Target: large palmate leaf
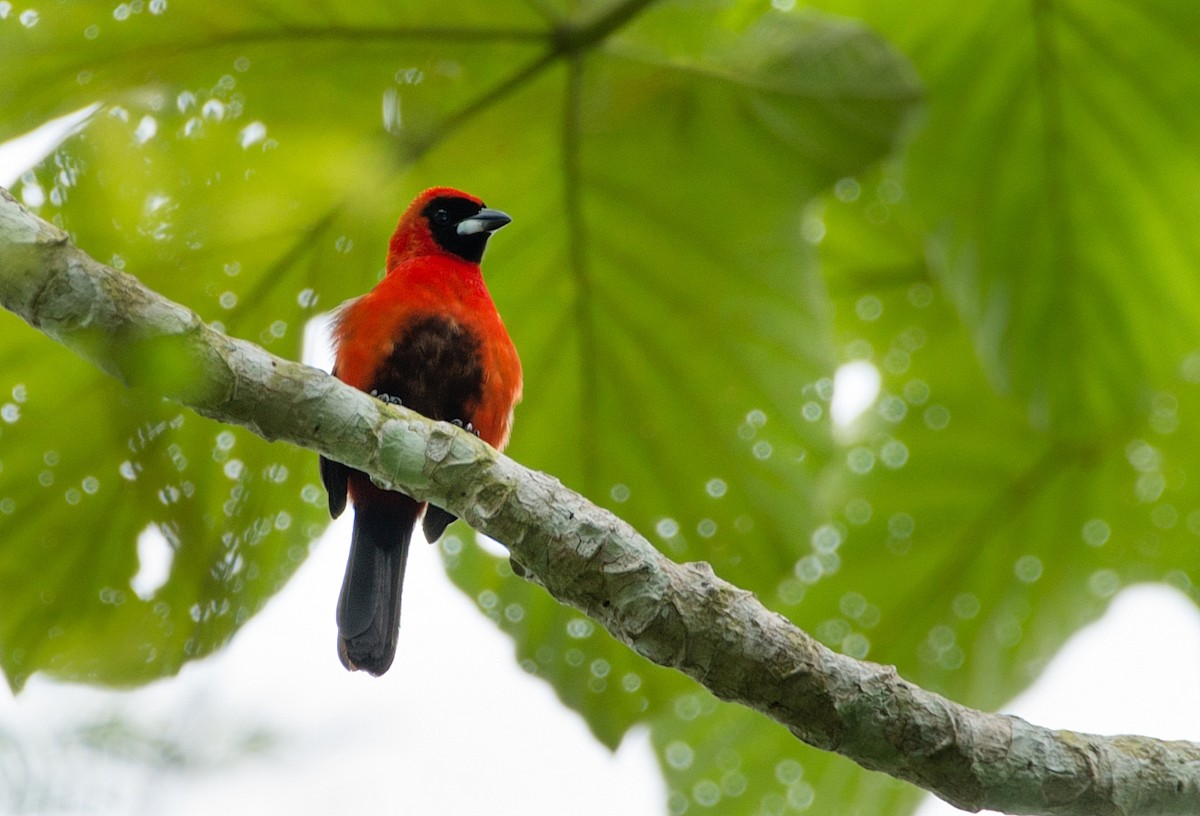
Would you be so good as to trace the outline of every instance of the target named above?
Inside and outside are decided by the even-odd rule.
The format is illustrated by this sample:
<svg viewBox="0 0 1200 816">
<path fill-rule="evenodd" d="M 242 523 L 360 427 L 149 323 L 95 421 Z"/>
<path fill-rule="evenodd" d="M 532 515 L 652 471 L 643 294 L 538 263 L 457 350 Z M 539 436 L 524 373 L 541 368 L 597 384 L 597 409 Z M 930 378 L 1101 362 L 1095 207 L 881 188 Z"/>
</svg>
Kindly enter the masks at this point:
<svg viewBox="0 0 1200 816">
<path fill-rule="evenodd" d="M 843 435 L 843 466 L 830 471 L 828 496 L 843 569 L 809 587 L 800 615 L 832 646 L 896 665 L 906 677 L 976 706 L 998 707 L 1034 678 L 1069 634 L 1100 613 L 1116 591 L 1136 581 L 1166 581 L 1198 599 L 1200 499 L 1194 480 L 1198 399 L 1195 208 L 1187 204 L 1197 169 L 1191 145 L 1198 134 L 1196 63 L 1195 11 L 1167 3 L 1133 9 L 1105 4 L 1038 6 L 936 4 L 920 15 L 899 14 L 889 3 L 837 3 L 835 9 L 863 14 L 910 54 L 927 83 L 929 119 L 891 172 L 840 181 L 820 214 L 821 253 L 836 311 L 841 360 L 870 360 L 882 374 L 881 396 L 868 414 Z"/>
<path fill-rule="evenodd" d="M 745 708 L 721 704 L 702 691 L 678 696 L 670 716 L 656 724 L 653 733 L 668 787 L 668 808 L 671 813 L 695 812 L 696 806 L 722 813 L 776 814 L 800 812 L 826 813 L 906 813 L 918 802 L 919 790 L 887 776 L 869 773 L 838 756 L 801 745 L 785 728 L 765 721 Z"/>
<path fill-rule="evenodd" d="M 897 180 L 877 175 L 839 187 L 843 200 L 831 195 L 822 213 L 826 269 L 846 358 L 873 361 L 882 375 L 880 395 L 872 409 L 842 434 L 843 460 L 831 470 L 829 495 L 842 570 L 813 582 L 802 605 L 818 635 L 831 646 L 897 665 L 904 677 L 985 709 L 1000 706 L 1034 678 L 1069 634 L 1099 614 L 1119 588 L 1138 581 L 1165 580 L 1196 596 L 1190 576 L 1200 569 L 1194 512 L 1200 496 L 1184 477 L 1195 444 L 1186 417 L 1200 410 L 1194 370 L 1186 366 L 1124 424 L 1089 437 L 1032 428 L 1026 401 L 993 393 L 951 303 L 933 288 L 912 207 L 894 198 Z M 891 198 L 885 223 L 880 223 L 881 193 Z"/>
<path fill-rule="evenodd" d="M 614 508 L 677 559 L 701 558 L 843 652 L 897 665 L 904 676 L 975 706 L 997 707 L 1033 678 L 1064 638 L 1131 581 L 1166 580 L 1196 597 L 1200 497 L 1194 485 L 1200 353 L 1195 144 L 1200 143 L 1200 11 L 1179 3 L 921 4 L 828 0 L 823 8 L 863 19 L 915 62 L 928 110 L 886 173 L 865 169 L 896 145 L 917 84 L 903 59 L 857 22 L 742 3 L 258 4 L 237 6 L 60 4 L 0 18 L 0 139 L 97 103 L 89 125 L 23 185 L 94 256 L 125 267 L 232 332 L 294 357 L 307 318 L 372 285 L 394 217 L 420 186 L 461 184 L 517 218 L 489 251 L 486 275 L 525 360 L 528 398 L 518 411 L 513 454 Z M 0 589 L 0 663 L 15 686 L 35 670 L 117 683 L 142 682 L 216 647 L 285 579 L 325 520 L 311 459 L 124 391 L 11 319 L 0 340 Z M 789 735 L 641 659 L 512 574 L 506 563 L 459 532 L 442 546 L 451 577 L 515 640 L 522 666 L 546 679 L 608 745 L 638 721 L 649 724 L 670 787 L 671 811 L 906 813 L 913 790 L 799 746 Z M 829 407 L 835 364 L 867 359 L 882 373 L 880 398 L 855 425 L 832 432 Z M 138 532 L 155 524 L 176 552 L 165 585 L 133 591 Z M 802 208 L 832 184 L 821 207 Z"/>
<path fill-rule="evenodd" d="M 836 0 L 816 5 L 865 18 L 911 57 L 929 88 L 927 120 L 907 152 L 903 184 L 925 232 L 936 237 L 928 253 L 935 275 L 967 326 L 993 386 L 1028 400 L 1035 427 L 1088 436 L 1123 423 L 1147 400 L 1147 381 L 1168 388 L 1181 358 L 1197 346 L 1200 333 L 1200 280 L 1194 270 L 1200 247 L 1195 182 L 1200 165 L 1194 146 L 1200 136 L 1200 119 L 1193 115 L 1200 98 L 1200 8 L 1163 0 L 1132 4 L 1103 1 L 1021 5 L 996 0 L 964 6 L 949 1 L 924 4 L 919 15 L 890 2 Z"/>
<path fill-rule="evenodd" d="M 516 217 L 488 252 L 487 279 L 525 361 L 527 398 L 518 411 L 513 454 L 615 509 L 680 558 L 710 559 L 721 574 L 775 601 L 824 517 L 817 484 L 831 452 L 830 426 L 808 410 L 828 402 L 833 364 L 828 318 L 801 224 L 805 201 L 838 178 L 860 171 L 893 148 L 918 95 L 904 60 L 859 24 L 809 13 L 782 13 L 747 3 L 689 4 L 626 2 L 573 5 L 563 12 L 528 4 L 257 4 L 237 6 L 61 4 L 0 22 L 0 46 L 11 58 L 0 78 L 0 140 L 71 110 L 92 109 L 89 123 L 23 183 L 20 192 L 94 256 L 124 268 L 233 333 L 297 357 L 308 318 L 373 285 L 394 218 L 417 190 L 432 183 L 463 186 Z M 312 456 L 266 443 L 118 388 L 11 319 L 0 344 L 14 407 L 0 431 L 3 615 L 0 619 L 0 662 L 14 687 L 36 670 L 119 685 L 146 681 L 220 645 L 290 574 L 325 519 Z M 524 664 L 547 679 L 609 745 L 639 720 L 651 722 L 661 743 L 694 727 L 698 746 L 732 717 L 749 734 L 756 719 L 722 705 L 716 718 L 679 718 L 699 692 L 687 681 L 649 665 L 506 570 L 506 563 L 456 536 L 445 543 L 451 573 L 515 638 Z M 748 813 L 776 794 L 775 765 L 798 748 L 780 735 L 753 750 L 777 759 L 746 764 Z M 136 583 L 138 534 L 152 525 L 165 533 L 175 557 L 162 587 Z M 862 773 L 837 759 L 813 758 L 813 770 L 835 762 L 840 785 Z M 67 415 L 86 423 L 86 432 L 63 432 Z"/>
</svg>

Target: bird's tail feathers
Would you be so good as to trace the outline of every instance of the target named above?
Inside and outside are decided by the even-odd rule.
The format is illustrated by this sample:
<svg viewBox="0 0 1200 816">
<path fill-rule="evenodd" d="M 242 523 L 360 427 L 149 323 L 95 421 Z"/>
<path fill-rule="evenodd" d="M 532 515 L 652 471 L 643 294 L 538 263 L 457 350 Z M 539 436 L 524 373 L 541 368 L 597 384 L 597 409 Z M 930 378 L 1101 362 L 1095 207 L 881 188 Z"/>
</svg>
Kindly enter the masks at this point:
<svg viewBox="0 0 1200 816">
<path fill-rule="evenodd" d="M 377 676 L 387 671 L 393 660 L 397 646 L 402 588 L 410 540 L 420 505 L 407 497 L 397 495 L 402 501 L 364 502 L 356 506 L 350 553 L 337 611 L 339 657 L 348 670 L 363 670 Z"/>
</svg>

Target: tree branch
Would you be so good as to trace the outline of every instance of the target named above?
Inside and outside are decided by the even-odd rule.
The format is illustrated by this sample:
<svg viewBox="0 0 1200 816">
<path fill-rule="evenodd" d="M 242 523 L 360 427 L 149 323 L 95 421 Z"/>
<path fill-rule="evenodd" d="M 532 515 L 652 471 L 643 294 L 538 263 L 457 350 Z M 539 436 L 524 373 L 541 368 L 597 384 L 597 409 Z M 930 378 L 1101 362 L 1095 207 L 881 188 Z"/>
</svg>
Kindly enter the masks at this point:
<svg viewBox="0 0 1200 816">
<path fill-rule="evenodd" d="M 263 437 L 303 446 L 367 472 L 380 483 L 444 507 L 509 548 L 514 560 L 557 599 L 587 613 L 642 656 L 691 676 L 719 697 L 760 710 L 812 746 L 840 753 L 860 764 L 921 786 L 967 811 L 988 808 L 1015 814 L 1174 814 L 1192 816 L 1200 811 L 1200 745 L 1134 736 L 1104 737 L 1044 729 L 1017 718 L 971 710 L 905 682 L 895 669 L 834 654 L 750 594 L 717 578 L 707 563 L 677 564 L 664 557 L 629 525 L 540 472 L 531 471 L 453 426 L 380 402 L 313 368 L 272 356 L 261 348 L 216 332 L 191 311 L 148 290 L 131 276 L 102 265 L 73 246 L 62 231 L 31 214 L 0 187 L 0 304 L 129 385 L 150 388 L 212 419 L 244 426 Z"/>
</svg>

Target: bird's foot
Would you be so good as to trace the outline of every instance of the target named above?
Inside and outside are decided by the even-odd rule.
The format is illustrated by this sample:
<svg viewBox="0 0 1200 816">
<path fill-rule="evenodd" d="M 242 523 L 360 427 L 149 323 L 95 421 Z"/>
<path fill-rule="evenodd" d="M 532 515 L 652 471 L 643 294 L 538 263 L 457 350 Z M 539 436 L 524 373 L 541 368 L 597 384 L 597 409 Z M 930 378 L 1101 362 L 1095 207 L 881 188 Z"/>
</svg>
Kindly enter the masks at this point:
<svg viewBox="0 0 1200 816">
<path fill-rule="evenodd" d="M 401 398 L 385 393 L 381 393 L 376 389 L 372 389 L 369 394 L 384 402 L 394 405 L 403 406 Z"/>
<path fill-rule="evenodd" d="M 479 437 L 480 435 L 478 430 L 469 422 L 464 423 L 461 419 L 453 419 L 451 423 Z"/>
</svg>

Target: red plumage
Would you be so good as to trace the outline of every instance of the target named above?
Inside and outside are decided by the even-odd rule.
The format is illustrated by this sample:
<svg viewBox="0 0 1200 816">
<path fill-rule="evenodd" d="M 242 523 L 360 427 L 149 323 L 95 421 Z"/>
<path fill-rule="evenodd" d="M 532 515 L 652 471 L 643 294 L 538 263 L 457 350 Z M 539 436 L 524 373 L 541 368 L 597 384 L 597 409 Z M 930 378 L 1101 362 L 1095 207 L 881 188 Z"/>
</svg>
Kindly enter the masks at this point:
<svg viewBox="0 0 1200 816">
<path fill-rule="evenodd" d="M 439 420 L 455 421 L 475 430 L 482 439 L 501 450 L 508 442 L 514 406 L 521 397 L 522 376 L 519 358 L 484 283 L 479 263 L 489 235 L 511 220 L 505 214 L 484 207 L 478 198 L 441 186 L 421 193 L 404 212 L 390 241 L 385 277 L 371 292 L 342 306 L 333 331 L 337 350 L 334 375 L 351 385 Z M 322 457 L 320 468 L 334 518 L 343 511 L 348 496 L 355 508 L 355 523 L 346 575 L 338 605 L 339 655 L 348 669 L 381 674 L 390 666 L 396 649 L 401 591 L 410 536 L 423 512 L 426 537 L 434 541 L 454 518 L 448 512 L 374 486 L 366 475 Z"/>
</svg>

